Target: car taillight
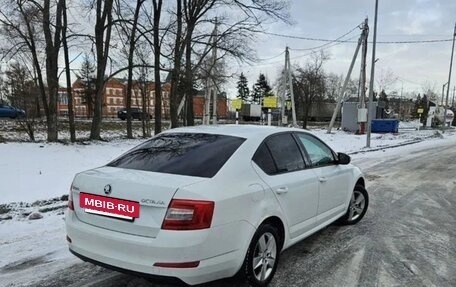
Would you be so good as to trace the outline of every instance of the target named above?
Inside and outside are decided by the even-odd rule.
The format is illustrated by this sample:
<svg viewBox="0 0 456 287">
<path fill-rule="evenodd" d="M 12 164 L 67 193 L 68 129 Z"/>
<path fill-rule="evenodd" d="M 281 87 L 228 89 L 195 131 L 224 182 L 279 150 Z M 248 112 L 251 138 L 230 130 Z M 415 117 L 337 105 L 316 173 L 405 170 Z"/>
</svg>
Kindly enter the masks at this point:
<svg viewBox="0 0 456 287">
<path fill-rule="evenodd" d="M 72 194 L 72 191 L 71 188 L 69 193 L 68 200 L 68 208 L 73 211 L 74 211 L 74 206 Z"/>
<path fill-rule="evenodd" d="M 214 201 L 187 200 L 183 199 L 173 199 L 169 206 L 162 225 L 162 229 L 169 230 L 196 230 L 209 228 L 211 225 L 214 209 Z"/>
</svg>

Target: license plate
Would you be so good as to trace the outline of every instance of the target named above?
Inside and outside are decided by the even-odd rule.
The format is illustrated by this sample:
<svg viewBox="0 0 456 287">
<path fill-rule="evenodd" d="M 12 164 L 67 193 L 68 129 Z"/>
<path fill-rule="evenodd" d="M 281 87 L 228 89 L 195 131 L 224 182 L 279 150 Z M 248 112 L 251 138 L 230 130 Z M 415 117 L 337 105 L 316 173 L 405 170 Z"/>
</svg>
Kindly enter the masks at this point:
<svg viewBox="0 0 456 287">
<path fill-rule="evenodd" d="M 85 193 L 80 193 L 80 207 L 83 208 L 85 212 L 95 214 L 119 218 L 123 219 L 132 220 L 139 217 L 140 211 L 140 206 L 139 202 L 125 200 L 121 199 L 102 196 Z"/>
</svg>

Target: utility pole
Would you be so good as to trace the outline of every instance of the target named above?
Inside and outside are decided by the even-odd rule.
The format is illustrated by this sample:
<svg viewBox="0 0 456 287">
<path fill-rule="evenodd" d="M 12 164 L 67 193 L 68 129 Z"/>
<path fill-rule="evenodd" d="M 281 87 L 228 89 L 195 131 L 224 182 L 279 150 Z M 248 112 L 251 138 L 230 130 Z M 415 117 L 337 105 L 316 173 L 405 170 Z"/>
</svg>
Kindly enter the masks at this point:
<svg viewBox="0 0 456 287">
<path fill-rule="evenodd" d="M 215 23 L 213 41 L 212 59 L 213 61 L 212 71 L 215 69 L 217 57 L 217 50 L 218 30 L 218 21 L 216 16 L 215 21 Z M 212 124 L 215 125 L 217 124 L 217 86 L 215 82 L 215 78 L 212 78 L 212 83 L 213 103 L 213 111 Z"/>
<path fill-rule="evenodd" d="M 347 74 L 343 85 L 338 98 L 337 101 L 336 107 L 334 110 L 331 120 L 330 124 L 327 130 L 327 133 L 330 134 L 336 118 L 338 113 L 341 108 L 342 101 L 344 100 L 344 96 L 353 68 L 362 43 L 363 37 L 362 33 L 359 39 L 357 46 L 353 57 Z"/>
<path fill-rule="evenodd" d="M 456 22 L 455 24 L 453 36 L 453 39 L 451 56 L 449 72 L 447 91 L 446 98 L 445 109 L 444 114 L 444 118 L 443 123 L 444 121 L 444 127 L 446 124 L 447 108 L 448 104 L 448 100 L 450 88 L 451 78 L 452 69 L 454 50 L 456 34 Z M 451 126 L 451 123 L 450 124 Z"/>
<path fill-rule="evenodd" d="M 281 99 L 281 121 L 282 125 L 285 124 L 283 120 L 285 116 L 285 107 L 286 103 L 287 91 L 289 91 L 291 99 L 292 118 L 293 126 L 293 127 L 297 127 L 297 123 L 296 114 L 294 94 L 292 82 L 292 76 L 290 59 L 289 52 L 289 48 L 287 47 L 286 46 L 285 55 L 284 80 L 283 87 L 283 91 Z"/>
<path fill-rule="evenodd" d="M 375 5 L 375 11 L 374 26 L 373 39 L 372 58 L 371 69 L 371 73 L 369 89 L 369 98 L 368 119 L 367 128 L 366 147 L 370 147 L 371 135 L 371 125 L 373 116 L 371 112 L 373 107 L 373 89 L 374 85 L 375 67 L 375 62 L 376 56 L 375 58 L 376 46 L 377 27 L 378 9 L 378 0 L 376 0 Z"/>
<path fill-rule="evenodd" d="M 364 135 L 365 131 L 366 118 L 364 119 L 367 112 L 365 103 L 366 89 L 365 90 L 366 84 L 366 65 L 368 32 L 368 19 L 366 18 L 364 22 L 362 33 L 362 53 L 361 64 L 360 87 L 360 100 L 358 110 L 359 133 Z"/>
<path fill-rule="evenodd" d="M 203 125 L 209 125 L 211 120 L 210 109 L 211 102 L 213 99 L 213 124 L 217 124 L 217 112 L 216 108 L 217 98 L 217 89 L 214 77 L 215 77 L 214 72 L 213 72 L 215 68 L 217 56 L 217 37 L 218 31 L 217 33 L 218 22 L 216 17 L 215 20 L 215 25 L 205 50 L 204 49 L 203 56 L 207 53 L 210 46 L 212 47 L 212 62 L 208 70 L 208 78 L 206 82 L 206 87 L 204 107 L 203 114 Z M 179 114 L 179 108 L 178 111 Z"/>
<path fill-rule="evenodd" d="M 281 116 L 279 120 L 280 125 L 283 125 L 284 123 L 283 119 L 284 119 L 285 114 L 286 96 L 287 86 L 286 82 L 287 76 L 287 67 L 288 61 L 287 63 L 287 58 L 285 55 L 284 72 L 283 77 L 283 81 L 280 82 L 281 93 L 280 98 L 281 112 L 280 114 Z M 286 50 L 287 52 L 287 47 Z"/>
<path fill-rule="evenodd" d="M 294 92 L 293 89 L 292 80 L 291 65 L 290 61 L 289 50 L 287 46 L 286 48 L 286 52 L 285 54 L 288 65 L 287 63 L 288 72 L 287 70 L 288 78 L 288 86 L 290 90 L 291 102 L 292 115 L 293 127 L 297 127 L 296 111 L 295 106 Z"/>
</svg>

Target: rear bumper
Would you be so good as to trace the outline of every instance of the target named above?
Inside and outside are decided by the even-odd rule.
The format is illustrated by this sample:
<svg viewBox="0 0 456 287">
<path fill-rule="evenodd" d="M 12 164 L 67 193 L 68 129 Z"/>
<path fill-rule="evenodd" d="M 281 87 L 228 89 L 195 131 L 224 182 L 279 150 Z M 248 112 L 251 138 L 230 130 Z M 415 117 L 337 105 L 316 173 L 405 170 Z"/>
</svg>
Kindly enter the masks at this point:
<svg viewBox="0 0 456 287">
<path fill-rule="evenodd" d="M 66 217 L 67 234 L 71 240 L 69 244 L 70 251 L 82 259 L 108 268 L 132 272 L 138 275 L 150 277 L 169 277 L 176 278 L 188 284 L 193 285 L 233 276 L 239 269 L 242 264 L 251 236 L 254 232 L 254 228 L 246 222 L 238 222 L 215 227 L 210 229 L 195 231 L 169 231 L 161 230 L 156 238 L 138 236 L 114 231 L 94 226 L 80 221 L 74 213 L 69 211 Z M 153 266 L 156 262 L 169 263 L 190 262 L 200 261 L 199 266 L 194 268 L 166 268 Z"/>
<path fill-rule="evenodd" d="M 134 271 L 118 267 L 111 265 L 98 261 L 92 259 L 84 256 L 74 251 L 70 248 L 69 251 L 74 255 L 80 259 L 84 261 L 112 270 L 131 275 L 145 278 L 152 279 L 155 281 L 160 282 L 172 284 L 180 284 L 184 283 L 183 281 L 177 278 L 154 275 Z"/>
</svg>

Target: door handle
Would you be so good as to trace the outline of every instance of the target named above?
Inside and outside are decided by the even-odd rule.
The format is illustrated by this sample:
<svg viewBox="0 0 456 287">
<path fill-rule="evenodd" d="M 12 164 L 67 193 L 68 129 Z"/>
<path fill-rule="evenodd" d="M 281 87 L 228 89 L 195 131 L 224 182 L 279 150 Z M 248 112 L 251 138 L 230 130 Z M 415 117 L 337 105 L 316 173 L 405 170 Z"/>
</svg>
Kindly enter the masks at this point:
<svg viewBox="0 0 456 287">
<path fill-rule="evenodd" d="M 277 188 L 276 191 L 277 194 L 280 194 L 288 192 L 288 187 L 279 187 L 281 188 Z"/>
<path fill-rule="evenodd" d="M 327 181 L 327 178 L 325 177 L 320 177 L 319 179 L 320 183 L 321 181 L 322 183 Z"/>
</svg>

